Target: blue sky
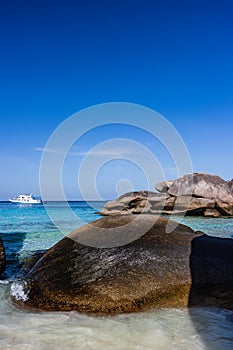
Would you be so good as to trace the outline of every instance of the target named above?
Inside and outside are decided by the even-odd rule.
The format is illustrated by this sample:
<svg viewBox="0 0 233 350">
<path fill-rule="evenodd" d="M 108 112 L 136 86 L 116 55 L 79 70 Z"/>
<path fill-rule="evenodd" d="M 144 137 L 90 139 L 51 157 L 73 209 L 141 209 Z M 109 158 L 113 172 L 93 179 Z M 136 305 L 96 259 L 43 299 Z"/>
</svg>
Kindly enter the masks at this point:
<svg viewBox="0 0 233 350">
<path fill-rule="evenodd" d="M 1 122 L 0 155 L 1 168 L 0 179 L 1 188 L 0 195 L 1 201 L 17 193 L 28 192 L 39 194 L 39 168 L 41 153 L 50 135 L 62 121 L 77 111 L 95 104 L 118 101 L 129 102 L 144 105 L 157 111 L 171 122 L 185 141 L 191 156 L 194 170 L 218 174 L 227 180 L 233 177 L 232 153 L 233 99 L 233 5 L 231 1 L 181 1 L 116 0 L 108 1 L 17 1 L 2 2 L 0 12 L 0 117 Z M 174 177 L 172 161 L 150 136 L 144 132 L 126 127 L 115 128 L 110 126 L 87 133 L 76 146 L 82 154 L 101 141 L 116 137 L 129 137 L 145 145 L 160 158 L 167 179 Z M 99 191 L 105 199 L 116 196 L 116 184 L 119 179 L 125 178 L 132 182 L 134 189 L 141 189 L 146 185 L 140 170 L 122 160 L 115 160 L 104 167 L 97 179 Z M 78 199 L 79 193 L 75 177 L 82 157 L 71 157 L 64 166 L 64 184 L 69 199 Z"/>
</svg>

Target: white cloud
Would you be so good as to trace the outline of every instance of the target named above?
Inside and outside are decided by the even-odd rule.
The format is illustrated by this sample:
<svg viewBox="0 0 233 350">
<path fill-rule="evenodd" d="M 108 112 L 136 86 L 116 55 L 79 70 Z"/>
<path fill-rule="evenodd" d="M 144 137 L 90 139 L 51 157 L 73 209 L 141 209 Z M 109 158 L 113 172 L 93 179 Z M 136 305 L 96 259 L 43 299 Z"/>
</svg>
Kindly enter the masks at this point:
<svg viewBox="0 0 233 350">
<path fill-rule="evenodd" d="M 51 153 L 62 153 L 56 150 L 51 149 L 47 148 L 37 147 L 33 149 L 35 150 L 33 151 L 37 151 Z"/>
<path fill-rule="evenodd" d="M 117 157 L 121 157 L 126 156 L 131 154 L 142 153 L 137 150 L 138 151 L 136 151 L 132 149 L 131 150 L 127 149 L 99 149 L 101 150 L 85 151 L 78 151 L 80 152 L 72 151 L 68 152 L 67 155 L 72 156 L 84 156 L 88 154 L 89 152 L 89 156 L 97 157 L 110 156 Z M 44 152 L 58 154 L 63 154 L 63 152 L 58 150 L 46 148 L 38 147 L 37 147 L 33 149 L 36 151 Z"/>
<path fill-rule="evenodd" d="M 120 157 L 129 154 L 134 153 L 133 151 L 121 149 L 103 149 L 101 150 L 97 150 L 85 152 L 71 152 L 69 153 L 70 155 L 79 156 L 87 155 L 89 153 L 90 156 L 100 157 L 105 156 L 111 156 Z"/>
</svg>

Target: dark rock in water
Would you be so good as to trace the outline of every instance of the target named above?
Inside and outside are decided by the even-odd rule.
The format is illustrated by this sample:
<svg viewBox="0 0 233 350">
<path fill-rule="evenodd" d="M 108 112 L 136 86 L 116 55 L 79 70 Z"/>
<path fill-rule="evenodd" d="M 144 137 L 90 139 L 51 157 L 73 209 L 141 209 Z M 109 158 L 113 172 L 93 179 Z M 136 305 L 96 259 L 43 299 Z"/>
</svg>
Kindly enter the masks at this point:
<svg viewBox="0 0 233 350">
<path fill-rule="evenodd" d="M 64 311 L 75 310 L 80 312 L 98 314 L 111 314 L 153 309 L 164 307 L 172 307 L 207 304 L 212 285 L 216 286 L 214 293 L 218 294 L 218 285 L 226 287 L 224 296 L 221 289 L 218 298 L 211 298 L 210 304 L 216 306 L 220 304 L 232 309 L 233 255 L 232 257 L 233 240 L 223 240 L 221 248 L 225 255 L 220 252 L 215 238 L 197 234 L 193 230 L 186 226 L 178 224 L 172 233 L 167 233 L 166 229 L 169 221 L 165 219 L 158 219 L 155 223 L 155 216 L 147 215 L 129 216 L 118 216 L 106 217 L 84 226 L 73 232 L 55 245 L 40 259 L 26 277 L 24 285 L 24 294 L 28 297 L 16 301 L 25 307 L 42 310 Z M 129 238 L 131 242 L 125 245 L 111 248 L 94 248 L 93 244 L 103 246 L 105 241 L 116 243 L 122 240 L 122 235 Z M 207 283 L 209 292 L 204 291 L 202 301 L 199 294 L 200 285 L 204 288 Z M 142 227 L 145 233 L 138 237 L 138 232 Z M 77 240 L 93 245 L 87 246 L 77 242 Z M 195 289 L 191 284 L 195 281 Z"/>
<path fill-rule="evenodd" d="M 128 193 L 105 205 L 101 212 L 102 215 L 137 214 L 143 213 L 152 214 L 158 214 L 179 215 L 179 214 L 192 216 L 196 215 L 210 217 L 233 216 L 233 188 L 232 181 L 225 181 L 218 176 L 201 173 L 186 174 L 177 180 L 164 181 L 157 184 L 156 189 L 161 193 L 155 193 L 146 191 L 134 192 L 131 194 Z"/>
<path fill-rule="evenodd" d="M 189 300 L 189 306 L 211 306 L 233 310 L 233 240 L 231 239 L 211 237 L 204 235 L 193 239 L 191 247 L 190 264 L 192 283 Z"/>
<path fill-rule="evenodd" d="M 1 274 L 5 271 L 6 261 L 5 251 L 3 243 L 1 237 L 0 239 L 0 274 Z"/>
</svg>

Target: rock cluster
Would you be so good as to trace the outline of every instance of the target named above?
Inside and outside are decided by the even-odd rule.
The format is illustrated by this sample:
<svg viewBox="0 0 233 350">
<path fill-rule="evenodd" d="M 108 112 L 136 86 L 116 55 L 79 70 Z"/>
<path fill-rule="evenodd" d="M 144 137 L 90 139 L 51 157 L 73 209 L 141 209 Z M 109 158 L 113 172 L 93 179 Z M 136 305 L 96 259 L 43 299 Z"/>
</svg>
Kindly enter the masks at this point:
<svg viewBox="0 0 233 350">
<path fill-rule="evenodd" d="M 196 233 L 185 225 L 178 224 L 171 234 L 166 231 L 169 220 L 160 218 L 156 220 L 154 215 L 130 215 L 105 217 L 78 229 L 63 239 L 45 253 L 28 274 L 22 283 L 23 293 L 23 298 L 16 298 L 16 302 L 29 308 L 42 310 L 63 311 L 75 310 L 81 312 L 95 314 L 110 314 L 155 309 L 160 307 L 197 306 L 213 306 L 233 309 L 233 240 L 209 237 L 201 233 Z M 98 248 L 78 243 L 84 239 L 88 239 L 91 245 L 109 240 L 109 228 L 111 230 L 115 245 L 122 235 L 130 237 L 130 243 L 122 246 L 103 248 Z M 137 233 L 140 228 L 146 228 L 145 233 L 138 237 Z"/>
<path fill-rule="evenodd" d="M 148 214 L 161 214 L 176 215 L 183 214 L 192 216 L 196 215 L 208 217 L 212 217 L 233 216 L 233 181 L 226 181 L 218 176 L 201 173 L 194 173 L 185 175 L 175 180 L 165 181 L 158 183 L 155 188 L 159 193 L 147 191 L 143 191 L 128 193 L 112 201 L 106 203 L 101 212 L 102 215 L 137 214 L 143 213 Z"/>
</svg>

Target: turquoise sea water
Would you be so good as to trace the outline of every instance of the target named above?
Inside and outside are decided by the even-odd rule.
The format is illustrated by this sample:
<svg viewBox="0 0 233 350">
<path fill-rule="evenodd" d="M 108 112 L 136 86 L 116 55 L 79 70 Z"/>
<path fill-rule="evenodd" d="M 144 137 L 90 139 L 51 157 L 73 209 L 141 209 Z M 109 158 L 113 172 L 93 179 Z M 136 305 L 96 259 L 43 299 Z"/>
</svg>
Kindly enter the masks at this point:
<svg viewBox="0 0 233 350">
<path fill-rule="evenodd" d="M 90 222 L 99 218 L 99 215 L 94 214 L 95 211 L 99 211 L 104 203 L 98 202 L 91 202 L 89 206 L 86 202 L 70 202 L 68 207 L 62 202 L 50 202 L 44 205 L 18 205 L 5 202 L 0 202 L 0 233 L 6 249 L 7 259 L 7 267 L 5 275 L 11 277 L 19 272 L 18 266 L 23 259 L 35 252 L 48 249 L 58 241 L 64 237 L 64 231 L 66 235 L 76 228 L 86 223 Z M 70 210 L 75 214 L 75 220 L 71 217 Z M 52 217 L 54 222 L 51 221 L 50 216 Z M 63 233 L 57 228 L 62 229 Z"/>
<path fill-rule="evenodd" d="M 92 317 L 72 312 L 66 313 L 30 312 L 20 309 L 12 303 L 10 293 L 12 282 L 17 286 L 17 279 L 23 259 L 36 252 L 45 250 L 49 248 L 64 236 L 57 227 L 67 234 L 79 226 L 100 218 L 94 213 L 102 208 L 103 203 L 99 202 L 70 202 L 68 208 L 63 202 L 50 202 L 44 205 L 32 206 L 22 206 L 11 204 L 7 202 L 0 202 L 0 232 L 6 249 L 7 259 L 7 269 L 0 283 L 0 349 L 149 349 L 222 349 L 233 349 L 233 313 L 227 310 L 213 309 L 163 309 L 159 311 L 112 317 Z M 233 238 L 233 219 L 183 218 L 182 222 L 193 228 L 214 236 Z M 53 223 L 49 217 L 53 217 Z M 174 219 L 181 221 L 179 217 Z"/>
</svg>

